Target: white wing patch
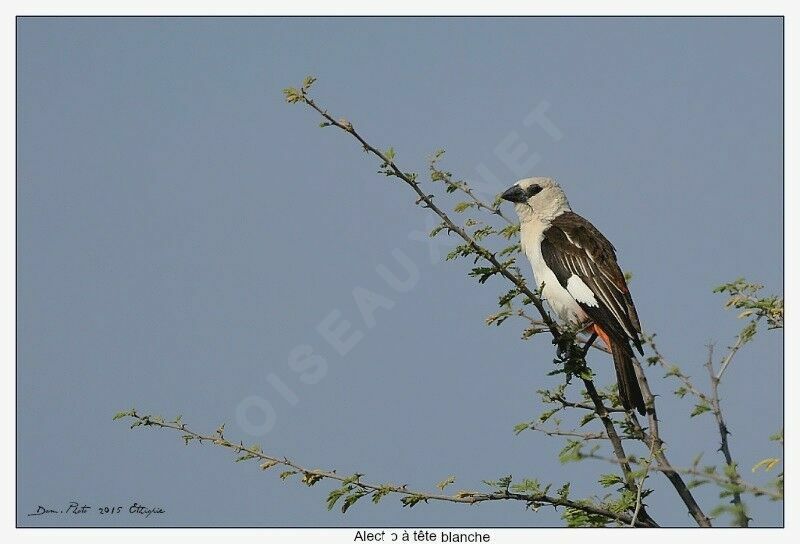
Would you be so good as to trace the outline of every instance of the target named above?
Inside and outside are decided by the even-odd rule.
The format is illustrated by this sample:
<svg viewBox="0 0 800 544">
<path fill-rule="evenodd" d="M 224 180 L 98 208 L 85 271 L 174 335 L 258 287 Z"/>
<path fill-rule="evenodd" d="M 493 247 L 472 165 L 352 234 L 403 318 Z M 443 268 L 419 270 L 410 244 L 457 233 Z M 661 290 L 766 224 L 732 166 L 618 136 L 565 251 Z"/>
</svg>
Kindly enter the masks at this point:
<svg viewBox="0 0 800 544">
<path fill-rule="evenodd" d="M 567 283 L 566 289 L 575 300 L 583 304 L 594 307 L 598 307 L 598 303 L 591 289 L 583 282 L 579 276 L 573 274 L 568 280 Z"/>
</svg>

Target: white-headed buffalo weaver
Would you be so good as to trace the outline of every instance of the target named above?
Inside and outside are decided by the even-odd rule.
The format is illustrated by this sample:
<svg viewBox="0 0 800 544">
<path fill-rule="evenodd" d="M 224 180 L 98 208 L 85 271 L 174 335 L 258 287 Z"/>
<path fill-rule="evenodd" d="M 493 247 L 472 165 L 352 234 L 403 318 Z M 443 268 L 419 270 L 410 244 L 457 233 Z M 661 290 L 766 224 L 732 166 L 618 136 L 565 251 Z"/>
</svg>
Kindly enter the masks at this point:
<svg viewBox="0 0 800 544">
<path fill-rule="evenodd" d="M 617 262 L 614 247 L 588 220 L 573 212 L 561 187 L 551 178 L 535 177 L 521 180 L 504 192 L 502 198 L 513 203 L 520 220 L 521 248 L 530 261 L 538 286 L 543 285 L 542 296 L 561 320 L 582 324 L 603 340 L 613 357 L 621 402 L 626 410 L 635 409 L 645 415 L 645 406 L 632 359 L 634 355 L 631 344 L 642 354 L 640 323 L 625 278 Z"/>
</svg>

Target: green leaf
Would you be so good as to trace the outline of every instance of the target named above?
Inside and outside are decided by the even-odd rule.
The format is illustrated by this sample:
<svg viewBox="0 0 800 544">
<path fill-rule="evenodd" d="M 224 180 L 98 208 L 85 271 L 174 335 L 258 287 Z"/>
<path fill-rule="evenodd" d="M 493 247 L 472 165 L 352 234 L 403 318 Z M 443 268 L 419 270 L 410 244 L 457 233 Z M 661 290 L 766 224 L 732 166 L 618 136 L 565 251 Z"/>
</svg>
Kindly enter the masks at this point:
<svg viewBox="0 0 800 544">
<path fill-rule="evenodd" d="M 432 230 L 429 235 L 429 237 L 433 238 L 443 230 L 448 229 L 448 227 L 446 223 L 442 222 L 432 229 Z"/>
<path fill-rule="evenodd" d="M 693 489 L 709 483 L 709 480 L 693 479 L 686 484 L 689 489 Z"/>
<path fill-rule="evenodd" d="M 333 508 L 340 498 L 348 493 L 353 489 L 352 486 L 344 486 L 337 488 L 333 489 L 329 494 L 326 500 L 326 505 L 329 512 Z"/>
<path fill-rule="evenodd" d="M 257 457 L 254 454 L 247 452 L 242 455 L 236 458 L 234 462 L 239 462 L 246 461 Z"/>
<path fill-rule="evenodd" d="M 343 484 L 348 484 L 357 483 L 363 475 L 363 474 L 359 473 L 355 473 L 344 480 L 343 479 Z"/>
<path fill-rule="evenodd" d="M 503 248 L 499 253 L 498 251 L 498 256 L 503 257 L 510 254 L 521 252 L 521 244 L 514 244 Z"/>
<path fill-rule="evenodd" d="M 473 233 L 473 237 L 477 240 L 482 240 L 495 232 L 493 227 L 491 225 L 487 225 L 475 230 Z"/>
<path fill-rule="evenodd" d="M 582 450 L 583 445 L 581 441 L 569 439 L 566 445 L 559 454 L 559 461 L 563 464 L 579 461 L 584 457 Z"/>
<path fill-rule="evenodd" d="M 621 484 L 625 484 L 623 480 L 619 475 L 615 474 L 602 474 L 598 481 L 602 486 L 606 488 Z"/>
<path fill-rule="evenodd" d="M 690 417 L 695 417 L 706 412 L 711 411 L 711 407 L 705 403 L 696 404 L 694 408 L 690 414 Z"/>
<path fill-rule="evenodd" d="M 341 508 L 341 512 L 344 513 L 359 500 L 369 492 L 362 489 L 354 492 L 345 498 L 344 502 Z"/>
<path fill-rule="evenodd" d="M 392 486 L 387 485 L 383 485 L 378 489 L 373 492 L 372 497 L 372 503 L 378 504 L 382 498 L 388 494 L 393 490 Z"/>
<path fill-rule="evenodd" d="M 324 476 L 319 474 L 309 472 L 305 472 L 301 481 L 301 482 L 305 484 L 309 487 L 313 486 L 316 483 L 324 478 Z"/>
<path fill-rule="evenodd" d="M 401 498 L 401 502 L 403 507 L 407 507 L 412 508 L 417 504 L 422 501 L 427 502 L 427 497 L 420 495 L 408 495 Z"/>
<path fill-rule="evenodd" d="M 470 277 L 478 277 L 478 282 L 481 284 L 485 283 L 489 278 L 498 273 L 499 273 L 499 269 L 492 267 L 473 267 L 469 273 Z"/>
<path fill-rule="evenodd" d="M 291 87 L 287 87 L 282 91 L 284 95 L 286 102 L 293 104 L 302 101 L 302 96 L 299 90 L 295 88 Z"/>
<path fill-rule="evenodd" d="M 455 259 L 459 257 L 465 257 L 474 253 L 474 249 L 470 245 L 465 243 L 466 244 L 460 244 L 458 245 L 446 255 L 445 260 L 449 261 Z"/>
<path fill-rule="evenodd" d="M 739 337 L 742 344 L 749 342 L 756 335 L 757 329 L 757 321 L 752 321 L 742 329 L 743 330 L 739 333 Z"/>
<path fill-rule="evenodd" d="M 522 422 L 524 423 L 519 423 L 514 426 L 514 434 L 517 435 L 526 430 L 530 428 L 530 424 L 526 422 Z"/>
<path fill-rule="evenodd" d="M 723 471 L 726 476 L 730 479 L 738 479 L 739 476 L 737 470 L 737 466 L 734 462 L 734 464 L 728 464 L 724 465 Z"/>
<path fill-rule="evenodd" d="M 490 487 L 496 488 L 501 491 L 507 491 L 513 479 L 511 475 L 507 475 L 495 481 L 491 480 L 484 480 L 483 483 Z"/>
<path fill-rule="evenodd" d="M 566 522 L 568 527 L 604 527 L 613 521 L 613 519 L 600 515 L 588 512 L 577 508 L 567 507 L 562 513 L 561 517 Z M 585 499 L 577 502 L 584 505 L 593 505 L 593 502 Z"/>
<path fill-rule="evenodd" d="M 509 290 L 503 295 L 500 296 L 498 300 L 498 305 L 502 307 L 510 304 L 513 299 L 520 294 L 520 289 L 515 287 Z"/>
<path fill-rule="evenodd" d="M 511 490 L 516 493 L 524 494 L 529 495 L 540 495 L 542 492 L 539 481 L 535 479 L 529 479 L 525 478 L 519 483 L 511 485 Z"/>
<path fill-rule="evenodd" d="M 510 310 L 502 310 L 496 313 L 488 315 L 485 319 L 486 325 L 492 325 L 499 326 L 513 314 Z"/>
<path fill-rule="evenodd" d="M 309 75 L 309 76 L 305 77 L 303 81 L 302 88 L 304 92 L 307 92 L 312 86 L 315 83 L 316 79 L 315 77 Z"/>
<path fill-rule="evenodd" d="M 454 483 L 455 481 L 455 476 L 451 475 L 437 484 L 436 487 L 442 491 L 444 491 L 445 487 Z"/>
<path fill-rule="evenodd" d="M 515 224 L 510 224 L 505 227 L 499 231 L 499 235 L 500 234 L 507 239 L 509 239 L 519 232 L 521 226 L 517 223 L 513 223 Z"/>
<path fill-rule="evenodd" d="M 539 418 L 539 421 L 543 423 L 549 420 L 553 415 L 559 411 L 560 411 L 560 408 L 552 408 L 554 409 L 547 410 L 540 414 Z"/>
<path fill-rule="evenodd" d="M 584 426 L 595 419 L 597 414 L 594 412 L 589 412 L 580 420 L 579 424 L 580 428 Z"/>
</svg>

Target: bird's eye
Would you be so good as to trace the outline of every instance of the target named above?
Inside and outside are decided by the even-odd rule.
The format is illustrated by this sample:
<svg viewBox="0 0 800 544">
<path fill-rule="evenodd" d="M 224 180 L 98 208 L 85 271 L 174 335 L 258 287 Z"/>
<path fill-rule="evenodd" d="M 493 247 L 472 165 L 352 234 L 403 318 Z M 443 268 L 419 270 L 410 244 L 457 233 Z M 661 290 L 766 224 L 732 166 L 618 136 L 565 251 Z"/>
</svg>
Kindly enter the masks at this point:
<svg viewBox="0 0 800 544">
<path fill-rule="evenodd" d="M 529 198 L 537 194 L 542 190 L 541 186 L 537 184 L 533 184 L 526 190 L 526 194 L 528 198 Z"/>
</svg>

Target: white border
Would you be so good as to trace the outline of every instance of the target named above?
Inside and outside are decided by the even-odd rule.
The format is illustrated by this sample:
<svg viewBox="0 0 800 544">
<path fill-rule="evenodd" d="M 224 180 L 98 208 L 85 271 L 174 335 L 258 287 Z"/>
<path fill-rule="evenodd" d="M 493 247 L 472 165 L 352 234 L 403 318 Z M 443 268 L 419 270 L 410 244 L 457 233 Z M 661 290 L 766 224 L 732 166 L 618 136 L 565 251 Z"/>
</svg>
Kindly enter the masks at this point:
<svg viewBox="0 0 800 544">
<path fill-rule="evenodd" d="M 797 22 L 797 1 L 726 2 L 673 0 L 669 2 L 616 1 L 601 5 L 595 1 L 576 1 L 545 4 L 529 2 L 492 1 L 491 8 L 462 7 L 455 9 L 428 0 L 379 5 L 367 1 L 326 3 L 320 0 L 289 1 L 265 9 L 262 2 L 235 0 L 220 2 L 197 0 L 190 3 L 170 1 L 107 2 L 80 0 L 70 2 L 10 0 L 1 5 L 2 42 L 3 104 L 3 163 L 6 173 L 0 198 L 0 253 L 4 261 L 0 283 L 1 314 L 0 345 L 3 349 L 2 412 L 5 440 L 0 450 L 3 472 L 0 508 L 3 517 L 2 536 L 28 542 L 72 541 L 91 542 L 137 542 L 144 538 L 191 539 L 194 543 L 233 539 L 275 539 L 281 542 L 353 542 L 354 529 L 162 530 L 83 530 L 15 529 L 15 384 L 14 380 L 15 342 L 15 53 L 15 15 L 26 15 L 411 15 L 785 15 L 785 209 L 790 211 L 785 213 L 785 297 L 791 309 L 796 293 L 798 249 L 795 234 L 798 230 L 797 171 L 798 126 L 796 99 L 798 95 Z M 798 525 L 794 520 L 797 511 L 794 491 L 797 442 L 793 417 L 788 417 L 785 423 L 787 476 L 785 514 L 787 530 L 711 530 L 699 535 L 696 529 L 647 530 L 648 542 L 663 542 L 698 536 L 705 539 L 785 541 Z M 532 538 L 545 542 L 601 541 L 608 538 L 628 542 L 639 542 L 644 533 L 635 531 L 581 530 L 549 529 L 522 530 L 491 529 L 491 542 L 530 542 Z M 785 384 L 798 384 L 798 348 L 791 342 L 786 344 Z M 786 321 L 786 339 L 796 338 L 797 324 L 790 309 Z M 787 417 L 798 413 L 798 403 L 791 393 L 785 396 Z"/>
</svg>

